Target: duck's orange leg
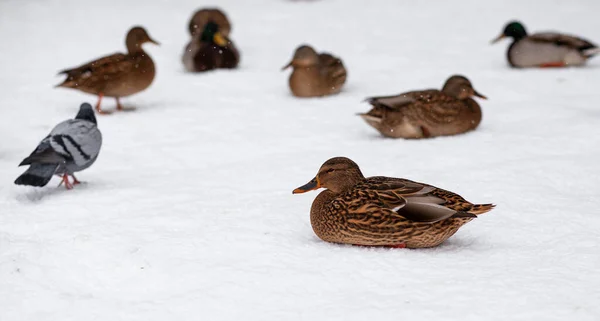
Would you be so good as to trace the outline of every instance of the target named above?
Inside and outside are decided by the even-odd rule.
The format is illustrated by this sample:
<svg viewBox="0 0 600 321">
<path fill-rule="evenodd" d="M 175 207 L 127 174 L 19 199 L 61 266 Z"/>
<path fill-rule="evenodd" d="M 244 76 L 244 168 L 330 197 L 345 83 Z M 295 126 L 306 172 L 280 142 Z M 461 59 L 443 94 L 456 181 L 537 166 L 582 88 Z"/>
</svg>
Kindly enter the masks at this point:
<svg viewBox="0 0 600 321">
<path fill-rule="evenodd" d="M 541 68 L 547 68 L 560 67 L 564 67 L 567 65 L 563 62 L 551 62 L 549 63 L 544 63 L 539 66 Z"/>
<path fill-rule="evenodd" d="M 99 93 L 98 96 L 98 100 L 96 105 L 95 108 L 98 114 L 110 114 L 110 112 L 106 112 L 101 109 L 101 102 L 104 95 L 103 93 Z"/>
<path fill-rule="evenodd" d="M 116 97 L 117 109 L 118 111 L 122 111 L 123 109 L 122 105 L 121 105 L 119 97 Z"/>
</svg>

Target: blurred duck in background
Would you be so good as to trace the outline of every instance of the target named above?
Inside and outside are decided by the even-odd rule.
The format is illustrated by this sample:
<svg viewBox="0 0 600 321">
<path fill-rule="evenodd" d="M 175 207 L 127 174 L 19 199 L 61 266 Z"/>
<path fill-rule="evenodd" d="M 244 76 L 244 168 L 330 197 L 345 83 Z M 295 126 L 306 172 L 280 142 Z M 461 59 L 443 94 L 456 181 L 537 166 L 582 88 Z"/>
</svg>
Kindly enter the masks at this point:
<svg viewBox="0 0 600 321">
<path fill-rule="evenodd" d="M 538 67 L 558 67 L 579 66 L 584 65 L 587 60 L 600 52 L 600 49 L 594 44 L 584 39 L 574 36 L 551 32 L 536 33 L 529 36 L 523 24 L 517 21 L 512 21 L 507 24 L 501 34 L 491 42 L 495 43 L 505 38 L 512 38 L 513 40 L 507 51 L 507 58 L 510 65 L 517 68 Z"/>
<path fill-rule="evenodd" d="M 316 97 L 330 95 L 339 93 L 347 78 L 347 72 L 340 58 L 327 53 L 318 53 L 310 46 L 306 45 L 302 45 L 296 49 L 292 59 L 282 70 L 292 67 L 293 71 L 289 78 L 289 86 L 293 94 L 298 97 Z"/>
<path fill-rule="evenodd" d="M 186 70 L 192 72 L 201 72 L 221 68 L 232 69 L 238 66 L 240 57 L 239 52 L 232 41 L 228 37 L 231 30 L 231 25 L 225 14 L 220 9 L 203 9 L 196 12 L 190 21 L 189 26 L 189 30 L 192 38 L 186 47 L 182 57 L 182 62 Z"/>
</svg>

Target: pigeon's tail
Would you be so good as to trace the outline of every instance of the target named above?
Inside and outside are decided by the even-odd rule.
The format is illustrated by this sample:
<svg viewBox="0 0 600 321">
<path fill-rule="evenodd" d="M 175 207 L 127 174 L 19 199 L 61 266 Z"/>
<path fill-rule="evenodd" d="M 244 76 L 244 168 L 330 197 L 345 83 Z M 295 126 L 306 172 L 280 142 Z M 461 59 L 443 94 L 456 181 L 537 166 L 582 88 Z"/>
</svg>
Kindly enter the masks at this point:
<svg viewBox="0 0 600 321">
<path fill-rule="evenodd" d="M 33 163 L 23 174 L 16 179 L 14 183 L 18 185 L 26 185 L 40 187 L 47 185 L 50 180 L 55 173 L 57 168 L 58 168 L 59 164 L 43 163 Z"/>
</svg>

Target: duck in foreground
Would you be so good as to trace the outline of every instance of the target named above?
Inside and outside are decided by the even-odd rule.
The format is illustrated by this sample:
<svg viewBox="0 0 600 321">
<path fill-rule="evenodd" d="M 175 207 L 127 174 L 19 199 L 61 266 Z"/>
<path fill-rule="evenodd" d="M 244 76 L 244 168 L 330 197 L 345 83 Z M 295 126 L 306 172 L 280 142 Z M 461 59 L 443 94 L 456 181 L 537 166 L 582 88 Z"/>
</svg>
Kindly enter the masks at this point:
<svg viewBox="0 0 600 321">
<path fill-rule="evenodd" d="M 47 137 L 43 139 L 32 153 L 19 164 L 19 166 L 27 165 L 31 166 L 23 174 L 16 179 L 15 184 L 41 187 L 46 185 L 54 175 L 62 176 L 62 181 L 67 189 L 72 189 L 73 185 L 81 183 L 75 178 L 74 173 L 90 167 L 97 159 L 102 143 L 102 135 L 98 128 L 94 112 L 90 104 L 85 103 L 80 106 L 79 111 L 75 118 L 61 122 L 53 129 Z M 69 180 L 70 175 L 73 179 L 73 184 Z"/>
<path fill-rule="evenodd" d="M 513 38 L 513 42 L 509 47 L 507 53 L 507 57 L 509 64 L 513 67 L 521 68 L 534 67 L 556 67 L 579 66 L 584 64 L 590 58 L 596 54 L 600 53 L 600 49 L 594 44 L 584 39 L 574 36 L 562 34 L 554 32 L 547 32 L 528 35 L 526 30 L 522 23 L 515 21 L 507 23 L 502 33 L 491 42 L 495 43 L 507 37 Z"/>
<path fill-rule="evenodd" d="M 317 196 L 312 205 L 310 215 L 312 228 L 318 237 L 328 242 L 367 246 L 374 246 L 420 248 L 433 247 L 439 245 L 451 236 L 463 225 L 494 208 L 494 204 L 472 204 L 457 194 L 429 185 L 399 178 L 379 177 L 365 178 L 356 163 L 346 157 L 337 157 L 328 160 L 320 168 L 317 175 L 308 183 L 294 190 L 294 194 L 322 188 L 326 189 Z"/>
<path fill-rule="evenodd" d="M 101 101 L 104 96 L 116 98 L 117 110 L 124 110 L 119 99 L 142 91 L 150 86 L 155 76 L 155 66 L 153 60 L 142 48 L 143 44 L 149 42 L 158 45 L 148 34 L 143 27 L 133 27 L 128 33 L 126 39 L 127 54 L 118 53 L 100 58 L 75 68 L 63 70 L 59 74 L 66 74 L 67 80 L 56 86 L 75 89 L 98 96 L 98 101 L 95 107 L 99 114 L 104 114 L 101 108 Z"/>
<path fill-rule="evenodd" d="M 210 21 L 205 26 L 202 32 L 198 35 L 196 39 L 193 38 L 186 47 L 182 57 L 182 61 L 187 71 L 194 72 L 199 72 L 222 68 L 230 69 L 238 67 L 239 61 L 239 53 L 232 41 L 220 32 L 220 26 L 214 22 Z"/>
<path fill-rule="evenodd" d="M 475 129 L 482 120 L 482 113 L 479 104 L 470 97 L 476 96 L 485 99 L 486 97 L 477 92 L 466 77 L 458 75 L 454 75 L 447 80 L 441 91 L 435 89 L 409 92 L 394 96 L 380 97 L 371 97 L 366 100 L 372 105 L 372 109 L 367 113 L 359 114 L 366 122 L 377 130 L 384 136 L 394 138 L 426 138 L 439 136 L 460 134 Z"/>
<path fill-rule="evenodd" d="M 296 49 L 294 56 L 290 62 L 281 69 L 284 70 L 292 66 L 293 71 L 289 79 L 289 86 L 293 94 L 298 97 L 316 97 L 329 95 L 339 93 L 347 78 L 347 72 L 340 58 L 327 53 L 322 53 L 318 54 L 313 48 L 307 45 L 302 45 Z"/>
</svg>

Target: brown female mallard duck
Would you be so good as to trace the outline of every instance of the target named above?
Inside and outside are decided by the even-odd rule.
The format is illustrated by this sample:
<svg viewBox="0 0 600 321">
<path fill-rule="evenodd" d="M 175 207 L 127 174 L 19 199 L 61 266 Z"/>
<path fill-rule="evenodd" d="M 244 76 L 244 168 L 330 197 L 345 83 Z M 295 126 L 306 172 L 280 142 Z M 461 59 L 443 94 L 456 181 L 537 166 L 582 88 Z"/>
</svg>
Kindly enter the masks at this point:
<svg viewBox="0 0 600 321">
<path fill-rule="evenodd" d="M 205 25 L 204 29 L 196 39 L 192 39 L 185 49 L 182 60 L 186 70 L 193 72 L 200 72 L 220 68 L 237 68 L 239 61 L 239 52 L 231 40 L 220 33 L 219 25 L 209 20 Z"/>
<path fill-rule="evenodd" d="M 148 34 L 144 28 L 137 26 L 128 31 L 126 39 L 127 54 L 118 53 L 95 60 L 75 68 L 63 70 L 59 74 L 67 74 L 67 79 L 56 87 L 63 87 L 77 89 L 87 93 L 98 95 L 98 100 L 96 107 L 97 113 L 104 113 L 101 109 L 101 101 L 104 96 L 116 98 L 117 110 L 123 110 L 119 99 L 139 92 L 149 87 L 155 76 L 155 68 L 153 60 L 142 48 L 142 44 L 149 42 L 159 45 Z"/>
<path fill-rule="evenodd" d="M 313 97 L 324 96 L 339 93 L 347 78 L 347 72 L 341 60 L 327 53 L 318 54 L 313 48 L 307 45 L 302 45 L 296 49 L 293 60 L 281 69 L 284 70 L 291 66 L 293 71 L 289 79 L 289 85 L 293 94 L 298 97 Z"/>
<path fill-rule="evenodd" d="M 478 93 L 467 78 L 455 74 L 447 80 L 442 90 L 435 90 L 413 91 L 394 96 L 368 98 L 367 100 L 373 107 L 370 111 L 364 114 L 359 114 L 367 123 L 376 129 L 384 136 L 394 138 L 423 138 L 447 135 L 453 135 L 463 133 L 475 129 L 480 123 L 482 116 L 481 107 L 470 97 L 475 96 L 486 99 L 486 97 Z"/>
<path fill-rule="evenodd" d="M 231 25 L 227 17 L 224 12 L 219 9 L 215 8 L 204 8 L 196 11 L 190 20 L 189 25 L 189 32 L 193 39 L 200 35 L 205 28 L 205 26 L 208 22 L 212 22 L 218 24 L 220 33 L 224 36 L 228 37 L 231 30 Z"/>
<path fill-rule="evenodd" d="M 599 48 L 587 40 L 574 36 L 551 32 L 539 33 L 528 35 L 524 26 L 519 21 L 512 21 L 506 25 L 501 35 L 494 39 L 491 43 L 495 43 L 504 38 L 509 37 L 514 39 L 507 51 L 507 57 L 509 64 L 513 67 L 521 68 L 532 67 L 557 67 L 576 66 L 583 65 L 590 58 L 600 52 Z"/>
<path fill-rule="evenodd" d="M 399 178 L 379 177 L 365 178 L 356 163 L 346 157 L 336 157 L 325 162 L 319 170 L 317 175 L 308 183 L 294 190 L 293 194 L 302 193 L 322 187 L 326 189 L 317 196 L 312 205 L 310 213 L 311 224 L 316 235 L 323 240 L 328 242 L 367 246 L 376 246 L 421 248 L 437 246 L 454 234 L 460 227 L 476 217 L 493 209 L 494 204 L 472 204 L 457 194 L 429 185 Z"/>
</svg>

